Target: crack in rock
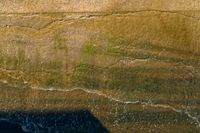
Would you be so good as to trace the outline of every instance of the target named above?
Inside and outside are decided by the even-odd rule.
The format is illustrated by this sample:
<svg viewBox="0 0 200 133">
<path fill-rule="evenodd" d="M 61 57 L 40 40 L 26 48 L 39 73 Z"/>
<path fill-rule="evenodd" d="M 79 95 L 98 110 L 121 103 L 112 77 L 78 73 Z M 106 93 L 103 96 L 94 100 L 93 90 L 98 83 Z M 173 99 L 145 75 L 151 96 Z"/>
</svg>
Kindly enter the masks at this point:
<svg viewBox="0 0 200 133">
<path fill-rule="evenodd" d="M 89 14 L 78 16 L 77 16 L 73 18 L 66 19 L 62 18 L 55 19 L 52 21 L 39 28 L 30 27 L 26 26 L 12 25 L 10 25 L 0 26 L 0 28 L 8 28 L 12 27 L 21 28 L 19 27 L 24 28 L 38 30 L 42 30 L 47 28 L 51 25 L 57 22 L 64 22 L 80 20 L 85 20 L 97 18 L 101 17 L 118 16 L 123 17 L 124 15 L 128 15 L 130 16 L 138 13 L 153 12 L 158 13 L 156 12 L 163 13 L 174 14 L 179 15 L 184 17 L 193 19 L 199 22 L 200 18 L 189 15 L 186 15 L 186 14 L 175 11 L 158 10 L 139 10 L 137 11 L 132 11 L 120 12 L 112 13 L 104 12 L 100 12 L 95 14 L 95 12 L 91 12 L 94 14 Z M 38 15 L 38 16 L 42 14 L 42 13 L 35 14 Z M 68 13 L 70 12 L 65 12 Z M 5 13 L 4 15 L 6 15 Z M 32 13 L 31 15 L 33 15 Z"/>
</svg>

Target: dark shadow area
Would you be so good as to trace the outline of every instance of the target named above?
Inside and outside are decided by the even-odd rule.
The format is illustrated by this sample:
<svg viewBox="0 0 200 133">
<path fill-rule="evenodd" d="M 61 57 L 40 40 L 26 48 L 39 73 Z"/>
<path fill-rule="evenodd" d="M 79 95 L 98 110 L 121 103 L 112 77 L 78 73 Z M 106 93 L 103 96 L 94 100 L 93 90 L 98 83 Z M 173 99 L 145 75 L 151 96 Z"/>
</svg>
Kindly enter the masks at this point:
<svg viewBox="0 0 200 133">
<path fill-rule="evenodd" d="M 0 115 L 0 133 L 109 133 L 109 131 L 102 125 L 100 121 L 87 110 L 81 110 L 77 111 L 59 112 L 1 112 Z"/>
</svg>

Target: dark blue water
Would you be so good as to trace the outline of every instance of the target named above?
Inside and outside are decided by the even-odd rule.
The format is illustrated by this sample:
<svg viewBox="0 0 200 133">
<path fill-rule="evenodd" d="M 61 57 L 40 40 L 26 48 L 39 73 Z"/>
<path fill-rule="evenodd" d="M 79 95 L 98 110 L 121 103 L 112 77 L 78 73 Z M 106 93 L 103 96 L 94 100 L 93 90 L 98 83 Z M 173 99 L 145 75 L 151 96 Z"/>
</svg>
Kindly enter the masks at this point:
<svg viewBox="0 0 200 133">
<path fill-rule="evenodd" d="M 86 110 L 80 110 L 78 111 L 54 112 L 1 112 L 0 115 L 0 133 L 51 133 L 107 133 L 109 132 L 95 116 L 88 111 Z"/>
</svg>

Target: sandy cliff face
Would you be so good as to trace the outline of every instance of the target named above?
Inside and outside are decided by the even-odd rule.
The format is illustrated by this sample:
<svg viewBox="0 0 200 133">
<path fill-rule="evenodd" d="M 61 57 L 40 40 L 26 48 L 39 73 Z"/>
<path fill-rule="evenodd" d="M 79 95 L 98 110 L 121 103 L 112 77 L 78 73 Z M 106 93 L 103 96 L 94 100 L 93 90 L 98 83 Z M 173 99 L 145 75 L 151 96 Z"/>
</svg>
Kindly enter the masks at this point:
<svg viewBox="0 0 200 133">
<path fill-rule="evenodd" d="M 96 93 L 109 99 L 119 102 L 118 98 L 122 98 L 121 104 L 126 100 L 152 101 L 159 104 L 152 107 L 159 107 L 166 111 L 171 110 L 179 113 L 184 112 L 192 124 L 188 124 L 184 118 L 184 127 L 180 126 L 180 122 L 174 125 L 180 128 L 180 132 L 186 131 L 196 131 L 196 125 L 200 124 L 198 119 L 200 90 L 200 28 L 199 24 L 200 20 L 200 5 L 198 0 L 178 0 L 174 1 L 164 0 L 77 0 L 51 0 L 47 2 L 46 0 L 0 0 L 0 77 L 1 89 L 8 85 L 8 87 L 51 90 L 66 90 L 79 87 L 85 92 Z M 14 98 L 19 99 L 21 93 L 30 93 L 26 102 L 32 99 L 36 99 L 39 93 L 28 90 L 20 93 Z M 164 123 L 166 129 L 158 124 L 162 130 L 169 130 L 173 132 L 171 126 L 174 126 L 169 117 L 169 124 Z M 123 125 L 129 123 L 132 130 L 134 124 L 125 119 L 126 123 L 122 122 L 119 128 L 126 129 Z M 136 132 L 145 132 L 141 128 L 142 122 L 138 121 L 141 125 L 137 126 Z M 56 91 L 54 99 L 62 95 Z M 138 102 L 143 105 L 152 103 L 144 102 Z M 118 131 L 110 125 L 111 131 Z M 2 97 L 10 95 L 4 90 L 7 95 L 2 94 Z M 42 108 L 43 104 L 39 104 L 37 108 Z M 189 110 L 192 114 L 187 114 Z M 48 108 L 53 108 L 52 105 Z M 31 107 L 26 107 L 31 110 Z"/>
</svg>

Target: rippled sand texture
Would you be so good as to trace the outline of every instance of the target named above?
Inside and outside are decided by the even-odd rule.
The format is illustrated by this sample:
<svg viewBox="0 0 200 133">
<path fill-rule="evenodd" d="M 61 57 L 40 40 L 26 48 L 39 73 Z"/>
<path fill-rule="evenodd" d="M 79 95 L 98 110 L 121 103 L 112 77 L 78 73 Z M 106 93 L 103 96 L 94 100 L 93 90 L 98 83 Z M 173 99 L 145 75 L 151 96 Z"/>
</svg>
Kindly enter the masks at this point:
<svg viewBox="0 0 200 133">
<path fill-rule="evenodd" d="M 158 2 L 151 0 L 149 2 L 141 1 L 130 1 L 126 0 L 122 2 L 107 0 L 101 2 L 97 0 L 89 2 L 85 0 L 83 2 L 75 1 L 63 1 L 45 4 L 44 0 L 32 2 L 36 4 L 30 4 L 30 1 L 22 1 L 18 0 L 13 3 L 9 1 L 0 1 L 0 111 L 4 112 L 23 111 L 64 111 L 86 109 L 90 111 L 107 129 L 110 133 L 135 132 L 140 132 L 144 133 L 148 132 L 179 133 L 200 132 L 200 28 L 199 24 L 200 20 L 200 7 L 197 1 L 190 0 L 169 2 L 169 0 L 162 0 Z"/>
</svg>

